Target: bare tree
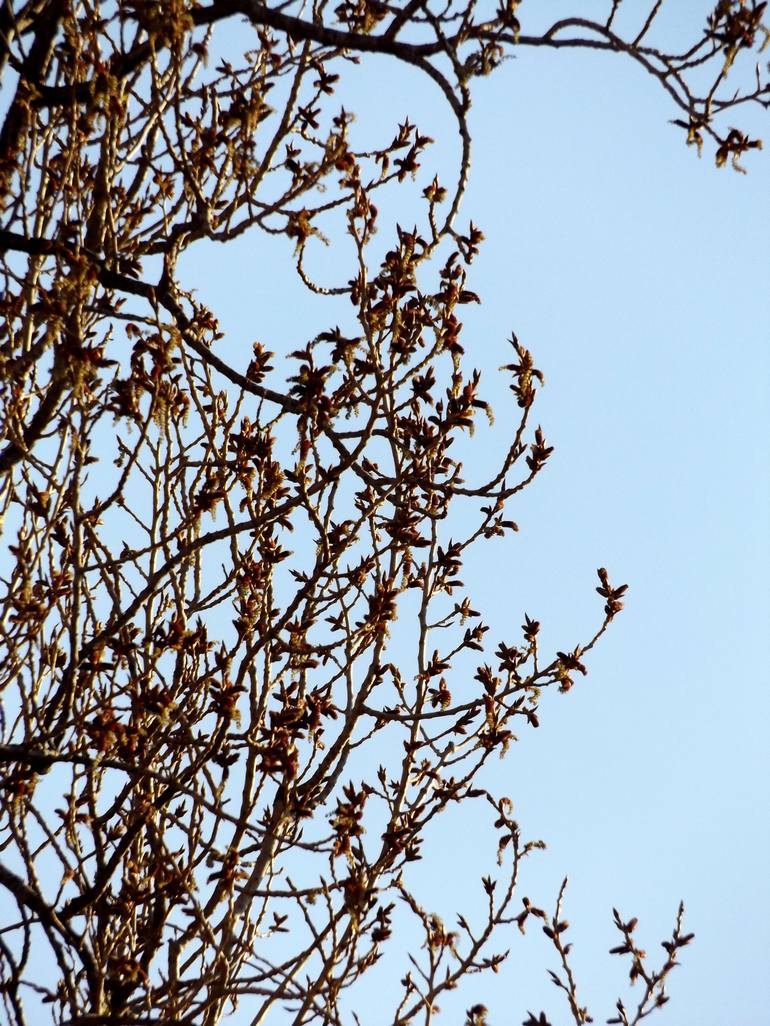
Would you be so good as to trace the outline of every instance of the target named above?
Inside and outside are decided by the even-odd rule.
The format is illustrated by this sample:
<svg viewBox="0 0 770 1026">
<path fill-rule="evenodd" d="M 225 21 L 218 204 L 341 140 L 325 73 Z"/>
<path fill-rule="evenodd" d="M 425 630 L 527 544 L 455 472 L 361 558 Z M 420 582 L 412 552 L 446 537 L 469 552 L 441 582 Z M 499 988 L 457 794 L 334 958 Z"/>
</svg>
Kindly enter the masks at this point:
<svg viewBox="0 0 770 1026">
<path fill-rule="evenodd" d="M 661 0 L 629 36 L 615 31 L 623 0 L 610 3 L 604 20 L 568 17 L 533 35 L 517 0 L 491 7 L 464 0 L 302 2 L 7 0 L 0 12 L 4 115 L 0 137 L 2 279 L 0 496 L 4 525 L 1 653 L 0 989 L 7 1022 L 214 1024 L 237 1007 L 240 1022 L 261 1023 L 277 1005 L 282 1021 L 337 1023 L 354 1015 L 358 982 L 393 946 L 394 923 L 410 919 L 411 965 L 378 1017 L 396 1024 L 432 1020 L 440 997 L 470 973 L 500 969 L 507 930 L 538 925 L 555 945 L 557 982 L 575 1024 L 590 1023 L 570 968 L 562 888 L 552 915 L 516 893 L 521 862 L 538 843 L 524 840 L 509 801 L 482 785 L 481 769 L 515 740 L 514 729 L 536 728 L 542 689 L 566 691 L 623 603 L 624 589 L 598 570 L 602 610 L 593 637 L 563 651 L 541 652 L 536 621 L 526 617 L 518 637 L 487 639 L 481 598 L 468 597 L 459 574 L 473 547 L 516 530 L 510 503 L 540 473 L 552 450 L 530 415 L 542 377 L 527 349 L 513 336 L 508 374 L 516 418 L 496 472 L 484 481 L 464 473 L 458 457 L 478 415 L 492 415 L 464 351 L 461 307 L 479 301 L 465 279 L 484 236 L 459 215 L 471 159 L 467 117 L 474 80 L 520 48 L 586 48 L 625 54 L 666 90 L 688 142 L 735 166 L 758 142 L 724 122 L 749 104 L 768 105 L 768 86 L 733 67 L 765 38 L 763 3 L 721 0 L 688 49 L 671 54 L 651 43 Z M 225 243 L 248 231 L 292 239 L 296 272 L 313 293 L 349 299 L 344 329 L 328 324 L 280 362 L 259 342 L 246 354 L 224 341 L 216 317 L 185 286 L 179 258 L 200 242 Z M 455 118 L 461 144 L 460 168 L 423 188 L 420 228 L 378 226 L 392 242 L 381 262 L 370 256 L 379 194 L 411 185 L 430 138 L 408 121 L 380 148 L 358 153 L 334 90 L 351 65 L 374 53 L 419 70 L 440 90 Z M 411 869 L 439 812 L 462 803 L 488 806 L 495 875 L 482 879 L 486 900 L 475 921 L 447 928 L 413 890 Z M 666 1001 L 666 980 L 688 940 L 680 911 L 661 963 L 654 967 L 634 941 L 635 921 L 614 917 L 639 1001 L 609 1021 L 635 1024 Z M 327 237 L 349 245 L 350 263 L 339 284 L 313 281 L 304 258 Z M 235 20 L 243 49 L 212 59 L 222 27 Z M 486 1009 L 473 1005 L 468 1026 L 483 1025 Z"/>
</svg>

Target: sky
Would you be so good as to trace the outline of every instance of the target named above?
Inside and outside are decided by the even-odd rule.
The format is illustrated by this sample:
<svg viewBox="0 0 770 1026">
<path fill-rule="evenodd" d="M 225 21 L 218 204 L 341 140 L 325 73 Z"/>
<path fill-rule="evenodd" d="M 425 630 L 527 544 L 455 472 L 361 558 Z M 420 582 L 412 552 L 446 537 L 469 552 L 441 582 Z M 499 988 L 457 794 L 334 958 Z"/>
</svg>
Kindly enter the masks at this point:
<svg viewBox="0 0 770 1026">
<path fill-rule="evenodd" d="M 770 291 L 767 286 L 770 195 L 767 151 L 746 157 L 747 176 L 716 168 L 710 151 L 700 159 L 670 120 L 678 115 L 659 86 L 622 56 L 521 50 L 488 78 L 476 80 L 471 123 L 473 167 L 459 223 L 476 222 L 487 237 L 467 280 L 483 303 L 463 308 L 468 364 L 482 369 L 482 391 L 498 412 L 494 427 L 480 419 L 473 445 L 473 473 L 495 465 L 516 410 L 508 414 L 509 333 L 515 331 L 546 377 L 533 413 L 555 451 L 544 471 L 510 508 L 520 533 L 477 550 L 462 577 L 494 640 L 515 638 L 525 613 L 542 621 L 542 648 L 568 650 L 591 635 L 602 615 L 595 570 L 605 565 L 614 584 L 629 583 L 625 608 L 589 659 L 589 675 L 565 695 L 544 695 L 540 730 L 526 732 L 484 780 L 491 789 L 512 798 L 525 838 L 544 838 L 548 849 L 527 861 L 519 893 L 551 910 L 564 875 L 570 876 L 566 902 L 579 994 L 598 1024 L 612 1014 L 617 995 L 629 999 L 626 963 L 607 954 L 616 941 L 610 910 L 637 916 L 642 944 L 656 959 L 682 899 L 694 938 L 670 982 L 671 1003 L 652 1019 L 662 1026 L 770 1026 L 768 726 L 770 719 L 768 640 L 770 552 Z M 245 236 L 224 247 L 195 246 L 184 259 L 182 281 L 213 309 L 225 334 L 216 351 L 225 356 L 257 339 L 281 356 L 337 321 L 331 302 L 305 292 L 290 269 L 292 243 Z M 434 139 L 417 177 L 416 194 L 437 174 L 449 183 L 459 152 L 452 117 L 436 87 L 408 67 L 373 58 L 347 70 L 336 99 L 358 115 L 352 134 L 360 147 L 388 141 L 406 116 Z M 511 952 L 499 975 L 470 978 L 445 1005 L 438 1023 L 461 1023 L 463 1011 L 480 1000 L 488 1006 L 490 1026 L 513 1026 L 543 1008 L 556 1026 L 567 1022 L 567 1010 L 547 977 L 553 950 L 536 928 L 523 937 L 514 928 L 500 943 Z M 494 853 L 489 818 L 464 808 L 436 823 L 427 859 L 413 866 L 419 898 L 451 927 L 458 912 L 470 916 L 483 900 L 478 880 Z M 392 1006 L 382 998 L 394 969 L 387 959 L 371 973 L 356 1002 L 364 1026 L 378 1026 Z M 678 39 L 702 23 L 710 2 L 668 0 L 659 36 Z M 578 8 L 601 17 L 610 3 L 526 0 L 519 11 L 526 31 L 535 19 Z M 348 279 L 347 249 L 335 241 L 307 257 L 325 283 Z M 378 247 L 390 248 L 396 220 L 409 227 L 415 212 L 382 198 Z M 766 119 L 744 109 L 738 124 L 770 139 Z M 243 46 L 241 27 L 232 22 L 220 47 Z M 636 18 L 643 5 L 631 0 L 623 9 Z"/>
<path fill-rule="evenodd" d="M 657 84 L 620 56 L 525 50 L 477 85 L 472 115 L 473 169 L 460 220 L 480 224 L 487 238 L 468 278 L 483 305 L 466 308 L 465 348 L 502 415 L 494 428 L 479 427 L 474 450 L 480 469 L 505 438 L 505 381 L 498 368 L 510 360 L 506 339 L 514 329 L 547 379 L 534 412 L 555 452 L 546 469 L 511 509 L 520 534 L 477 555 L 464 576 L 470 595 L 480 596 L 491 637 L 514 637 L 525 611 L 542 621 L 544 645 L 567 649 L 589 636 L 601 615 L 594 571 L 606 565 L 613 583 L 630 583 L 625 609 L 589 660 L 590 675 L 566 695 L 545 696 L 541 730 L 527 732 L 494 771 L 491 784 L 512 797 L 525 836 L 545 838 L 549 849 L 528 864 L 522 892 L 551 909 L 561 880 L 569 873 L 567 901 L 580 994 L 598 1023 L 612 1014 L 616 996 L 628 996 L 625 965 L 612 956 L 611 907 L 640 918 L 639 936 L 652 953 L 670 933 L 679 899 L 685 899 L 687 928 L 697 934 L 670 982 L 671 1003 L 655 1021 L 706 1026 L 770 1025 L 767 934 L 769 833 L 767 731 L 770 714 L 767 660 L 770 468 L 768 233 L 768 155 L 750 155 L 748 176 L 715 167 L 712 153 L 700 159 L 669 120 L 678 115 Z M 258 338 L 279 354 L 333 323 L 322 300 L 302 294 L 262 241 L 243 239 L 225 248 L 195 250 L 186 277 L 215 311 L 229 340 Z M 356 110 L 359 138 L 384 139 L 406 115 L 436 139 L 417 180 L 450 177 L 458 153 L 450 118 L 436 89 L 412 71 L 373 59 L 342 84 L 338 99 Z M 550 1009 L 557 1023 L 567 1019 L 545 971 L 554 964 L 546 941 L 535 934 L 510 938 L 511 956 L 499 976 L 463 988 L 445 1021 L 455 1021 L 482 993 L 493 1026 L 523 1021 L 527 1009 Z M 450 848 L 439 843 L 423 873 L 424 896 L 447 920 L 479 899 L 475 862 L 473 828 Z M 708 4 L 678 0 L 664 32 L 676 34 L 691 17 L 699 25 Z M 329 278 L 346 270 L 334 244 L 318 258 Z M 385 205 L 380 222 L 384 248 L 400 212 Z M 758 116 L 744 110 L 741 124 L 762 132 Z"/>
</svg>

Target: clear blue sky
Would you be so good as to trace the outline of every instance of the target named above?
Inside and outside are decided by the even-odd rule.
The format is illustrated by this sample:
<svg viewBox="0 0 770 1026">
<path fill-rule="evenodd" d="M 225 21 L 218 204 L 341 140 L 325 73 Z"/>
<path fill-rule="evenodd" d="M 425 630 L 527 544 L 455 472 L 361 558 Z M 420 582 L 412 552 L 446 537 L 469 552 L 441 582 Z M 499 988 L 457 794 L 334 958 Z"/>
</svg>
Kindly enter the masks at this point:
<svg viewBox="0 0 770 1026">
<path fill-rule="evenodd" d="M 768 156 L 751 156 L 748 177 L 715 168 L 711 153 L 699 160 L 668 120 L 677 115 L 659 87 L 622 57 L 572 53 L 523 52 L 477 86 L 473 115 L 474 167 L 462 214 L 482 226 L 487 238 L 468 283 L 484 300 L 466 316 L 466 347 L 503 412 L 506 388 L 496 369 L 510 360 L 505 338 L 515 329 L 547 377 L 534 414 L 557 451 L 543 474 L 511 510 L 522 531 L 469 566 L 463 579 L 481 603 L 492 637 L 512 638 L 525 610 L 542 621 L 544 641 L 562 649 L 588 637 L 600 614 L 594 570 L 606 565 L 614 582 L 631 584 L 626 609 L 590 660 L 590 676 L 570 693 L 544 699 L 541 730 L 527 733 L 495 770 L 494 788 L 513 797 L 525 835 L 547 839 L 549 850 L 528 864 L 521 893 L 551 907 L 563 875 L 570 874 L 568 905 L 580 991 L 598 1023 L 612 1014 L 615 996 L 627 993 L 625 963 L 611 957 L 611 906 L 640 917 L 639 935 L 651 951 L 668 935 L 680 897 L 696 937 L 671 981 L 671 1004 L 654 1021 L 709 1026 L 770 1025 L 767 928 L 770 831 L 768 788 L 769 467 Z M 301 294 L 285 272 L 289 249 L 272 254 L 253 238 L 222 249 L 194 251 L 188 271 L 234 341 L 258 338 L 280 354 L 335 321 L 324 302 Z M 360 139 L 386 139 L 406 114 L 436 140 L 417 182 L 450 177 L 456 151 L 451 122 L 434 87 L 404 68 L 377 61 L 365 65 L 338 95 L 357 111 Z M 544 939 L 536 932 L 504 939 L 512 957 L 498 977 L 465 985 L 441 1021 L 455 1021 L 475 1000 L 485 1000 L 493 1026 L 521 1022 L 527 1009 L 551 1009 L 556 1023 L 567 1019 L 544 969 L 554 963 Z M 437 849 L 422 869 L 425 903 L 451 920 L 479 900 L 474 823 L 461 844 Z M 494 430 L 479 426 L 475 458 L 491 460 L 506 431 L 502 411 Z M 697 25 L 709 4 L 677 0 L 668 31 L 676 33 L 691 15 Z M 338 251 L 333 244 L 319 264 L 333 281 Z M 379 227 L 384 248 L 392 239 L 387 215 Z M 378 1022 L 373 1001 L 366 1024 Z"/>
</svg>

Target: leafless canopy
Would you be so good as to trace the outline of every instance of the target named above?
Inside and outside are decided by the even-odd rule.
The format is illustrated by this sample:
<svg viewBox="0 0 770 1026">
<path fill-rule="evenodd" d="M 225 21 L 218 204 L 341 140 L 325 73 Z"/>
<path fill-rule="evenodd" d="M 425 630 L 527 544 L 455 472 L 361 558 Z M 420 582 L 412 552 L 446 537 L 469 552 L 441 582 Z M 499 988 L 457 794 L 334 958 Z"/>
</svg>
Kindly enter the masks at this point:
<svg viewBox="0 0 770 1026">
<path fill-rule="evenodd" d="M 459 575 L 472 547 L 516 530 L 508 506 L 542 469 L 552 450 L 530 415 L 542 378 L 526 348 L 511 337 L 511 437 L 488 481 L 464 472 L 457 456 L 477 417 L 491 414 L 463 348 L 462 306 L 479 301 L 465 281 L 483 234 L 459 214 L 471 160 L 467 117 L 474 81 L 523 48 L 589 48 L 621 54 L 640 64 L 668 95 L 686 141 L 735 166 L 759 143 L 731 124 L 747 104 L 768 105 L 768 89 L 751 62 L 767 35 L 757 0 L 722 0 L 682 53 L 667 53 L 654 43 L 661 0 L 630 33 L 623 0 L 608 3 L 604 20 L 570 17 L 528 35 L 526 3 L 465 0 L 358 0 L 264 3 L 253 0 L 4 0 L 0 13 L 3 118 L 0 134 L 0 507 L 4 521 L 0 642 L 0 995 L 7 1023 L 213 1024 L 237 1008 L 240 1023 L 260 1023 L 274 1008 L 281 1022 L 336 1024 L 355 1015 L 362 976 L 393 949 L 410 970 L 397 970 L 376 1021 L 430 1023 L 442 995 L 470 973 L 500 968 L 512 925 L 543 928 L 555 947 L 557 981 L 576 1025 L 590 1021 L 569 966 L 561 892 L 553 915 L 515 894 L 521 860 L 537 845 L 522 838 L 509 801 L 480 785 L 481 768 L 537 723 L 542 689 L 569 690 L 589 651 L 622 606 L 623 591 L 600 569 L 596 635 L 556 653 L 538 650 L 538 622 L 525 618 L 519 637 L 491 639 Z M 227 243 L 246 232 L 289 238 L 286 266 L 314 293 L 349 299 L 344 328 L 328 323 L 279 360 L 258 340 L 244 353 L 185 283 L 183 254 L 200 244 Z M 452 110 L 461 142 L 459 167 L 423 188 L 421 224 L 412 230 L 378 222 L 377 195 L 411 186 L 430 138 L 409 121 L 367 153 L 353 148 L 351 117 L 334 97 L 350 67 L 376 54 L 424 73 Z M 446 927 L 411 888 L 412 872 L 439 812 L 465 802 L 488 809 L 494 875 L 483 878 L 477 919 Z M 634 943 L 634 921 L 615 920 L 638 1000 L 611 1021 L 634 1024 L 665 1001 L 665 981 L 685 943 L 681 912 L 660 964 L 652 965 Z M 304 261 L 331 237 L 351 257 L 340 281 L 314 281 Z M 375 229 L 391 243 L 381 262 L 369 254 Z M 487 1010 L 476 1004 L 467 1012 L 469 1026 L 483 1025 Z"/>
</svg>

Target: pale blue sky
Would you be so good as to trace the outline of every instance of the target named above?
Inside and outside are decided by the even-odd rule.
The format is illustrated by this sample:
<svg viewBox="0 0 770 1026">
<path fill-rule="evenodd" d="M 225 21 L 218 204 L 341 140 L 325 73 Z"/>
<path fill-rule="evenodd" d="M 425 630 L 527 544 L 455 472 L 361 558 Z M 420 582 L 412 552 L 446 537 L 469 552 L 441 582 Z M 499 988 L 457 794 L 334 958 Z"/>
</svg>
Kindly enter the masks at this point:
<svg viewBox="0 0 770 1026">
<path fill-rule="evenodd" d="M 629 582 L 628 606 L 590 660 L 590 676 L 567 695 L 546 696 L 540 731 L 526 733 L 496 770 L 495 788 L 513 797 L 525 835 L 547 839 L 550 849 L 527 866 L 522 892 L 550 908 L 565 872 L 570 874 L 568 905 L 580 993 L 599 1023 L 608 1017 L 627 977 L 624 963 L 611 957 L 611 906 L 640 917 L 639 934 L 651 952 L 669 934 L 679 898 L 687 903 L 687 924 L 697 935 L 671 982 L 672 1003 L 654 1021 L 709 1026 L 765 1026 L 770 1023 L 768 971 L 768 701 L 769 433 L 768 156 L 747 157 L 748 177 L 715 168 L 711 153 L 699 160 L 668 120 L 677 115 L 658 86 L 621 57 L 579 53 L 523 52 L 477 86 L 472 122 L 475 162 L 462 214 L 482 226 L 487 238 L 468 283 L 484 300 L 466 316 L 465 349 L 483 372 L 486 391 L 504 412 L 506 384 L 496 368 L 510 360 L 505 338 L 515 329 L 547 377 L 534 414 L 556 451 L 544 473 L 511 510 L 521 529 L 517 538 L 493 545 L 463 575 L 471 595 L 479 596 L 492 638 L 513 637 L 525 610 L 543 621 L 544 644 L 564 648 L 588 637 L 600 614 L 594 570 L 606 565 L 614 583 Z M 233 344 L 259 338 L 279 355 L 338 320 L 324 301 L 303 295 L 285 270 L 291 247 L 248 238 L 214 252 L 196 248 L 187 261 L 189 280 L 215 311 Z M 406 114 L 436 140 L 420 173 L 421 188 L 435 173 L 450 180 L 456 149 L 451 120 L 434 88 L 407 69 L 376 61 L 363 65 L 338 99 L 357 110 L 359 138 L 386 140 Z M 461 988 L 448 1023 L 478 999 L 489 1005 L 492 1026 L 521 1022 L 527 1008 L 553 1010 L 555 1024 L 567 1019 L 545 971 L 554 959 L 536 930 L 526 938 L 508 937 L 512 957 L 499 976 Z M 477 876 L 457 868 L 473 864 L 476 824 L 470 824 L 465 847 L 439 850 L 422 869 L 425 901 L 451 921 L 453 908 L 468 910 L 478 898 Z M 491 459 L 506 432 L 502 411 L 494 430 L 479 426 L 475 460 Z M 710 6 L 677 0 L 670 31 L 688 16 Z M 316 266 L 349 277 L 333 244 Z M 389 215 L 402 216 L 383 203 L 382 247 L 391 242 Z M 744 111 L 742 125 L 758 126 L 758 118 Z"/>
</svg>

